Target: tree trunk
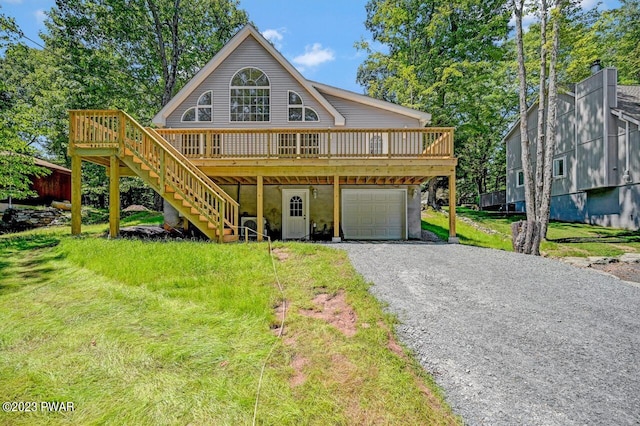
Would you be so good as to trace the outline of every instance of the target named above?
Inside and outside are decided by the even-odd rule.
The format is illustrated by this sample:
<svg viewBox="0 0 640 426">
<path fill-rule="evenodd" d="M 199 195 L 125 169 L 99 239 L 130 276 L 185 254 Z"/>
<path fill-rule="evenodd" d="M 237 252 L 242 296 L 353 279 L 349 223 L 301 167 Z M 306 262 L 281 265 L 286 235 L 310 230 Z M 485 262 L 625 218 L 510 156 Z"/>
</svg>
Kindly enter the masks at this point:
<svg viewBox="0 0 640 426">
<path fill-rule="evenodd" d="M 516 18 L 516 37 L 518 68 L 519 92 L 520 118 L 521 152 L 521 159 L 524 177 L 526 211 L 527 221 L 527 226 L 521 226 L 518 228 L 520 233 L 524 233 L 524 244 L 518 246 L 522 253 L 531 254 L 534 239 L 533 230 L 536 228 L 532 225 L 535 220 L 535 207 L 536 203 L 534 182 L 531 161 L 530 142 L 528 137 L 527 104 L 526 98 L 527 88 L 525 63 L 524 52 L 522 23 L 524 4 L 524 0 L 513 0 L 514 10 Z"/>
<path fill-rule="evenodd" d="M 552 14 L 553 25 L 552 34 L 551 56 L 549 68 L 549 87 L 548 106 L 546 126 L 546 142 L 544 156 L 545 166 L 543 178 L 543 186 L 540 198 L 540 238 L 546 238 L 550 212 L 551 193 L 553 178 L 553 158 L 555 150 L 555 143 L 557 127 L 557 74 L 556 70 L 558 57 L 560 24 L 564 6 L 564 0 L 556 0 L 555 10 Z"/>
<path fill-rule="evenodd" d="M 427 186 L 428 197 L 427 200 L 427 205 L 431 207 L 435 210 L 439 210 L 439 206 L 437 203 L 436 197 L 437 185 L 437 179 L 438 178 L 434 177 L 428 181 Z"/>
<path fill-rule="evenodd" d="M 536 148 L 536 162 L 535 185 L 536 200 L 535 213 L 536 221 L 539 222 L 541 218 L 540 209 L 541 200 L 540 195 L 543 191 L 543 177 L 545 166 L 544 156 L 546 139 L 545 138 L 545 109 L 547 105 L 547 99 L 546 95 L 547 87 L 547 40 L 546 36 L 547 18 L 547 10 L 548 8 L 546 0 L 540 0 L 540 9 L 539 13 L 540 19 L 540 73 L 539 84 L 538 107 L 537 139 Z M 538 239 L 536 235 L 534 239 Z"/>
</svg>

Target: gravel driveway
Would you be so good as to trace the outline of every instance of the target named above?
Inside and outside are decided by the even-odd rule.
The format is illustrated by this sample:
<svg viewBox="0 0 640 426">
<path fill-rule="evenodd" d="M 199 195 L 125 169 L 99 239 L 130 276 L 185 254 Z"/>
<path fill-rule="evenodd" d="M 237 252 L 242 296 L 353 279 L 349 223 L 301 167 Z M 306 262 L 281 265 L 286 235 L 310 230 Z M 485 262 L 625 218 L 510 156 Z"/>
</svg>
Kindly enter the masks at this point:
<svg viewBox="0 0 640 426">
<path fill-rule="evenodd" d="M 371 291 L 399 317 L 398 335 L 445 391 L 448 402 L 468 425 L 640 425 L 640 287 L 588 270 L 578 268 L 554 260 L 462 245 L 428 244 L 350 244 L 340 245 L 347 252 L 357 270 L 373 284 Z"/>
</svg>

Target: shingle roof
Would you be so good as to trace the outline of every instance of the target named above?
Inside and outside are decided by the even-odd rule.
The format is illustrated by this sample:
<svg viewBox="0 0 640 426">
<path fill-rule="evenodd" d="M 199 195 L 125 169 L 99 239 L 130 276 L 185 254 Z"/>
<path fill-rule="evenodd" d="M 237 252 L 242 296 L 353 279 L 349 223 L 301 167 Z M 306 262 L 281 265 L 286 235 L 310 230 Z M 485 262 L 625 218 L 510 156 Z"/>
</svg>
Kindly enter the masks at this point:
<svg viewBox="0 0 640 426">
<path fill-rule="evenodd" d="M 618 97 L 618 109 L 621 110 L 628 115 L 640 121 L 640 85 L 630 86 L 618 85 L 617 95 Z"/>
</svg>

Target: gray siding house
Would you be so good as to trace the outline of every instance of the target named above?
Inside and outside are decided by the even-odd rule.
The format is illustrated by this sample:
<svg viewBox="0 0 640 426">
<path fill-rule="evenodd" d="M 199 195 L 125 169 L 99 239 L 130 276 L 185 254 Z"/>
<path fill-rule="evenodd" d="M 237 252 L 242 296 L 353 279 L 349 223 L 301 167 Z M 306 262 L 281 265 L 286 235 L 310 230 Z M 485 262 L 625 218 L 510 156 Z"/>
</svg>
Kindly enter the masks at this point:
<svg viewBox="0 0 640 426">
<path fill-rule="evenodd" d="M 572 92 L 560 94 L 558 101 L 558 125 L 553 167 L 551 218 L 562 221 L 587 223 L 635 230 L 640 227 L 640 134 L 640 86 L 623 86 L 617 84 L 617 70 L 613 68 L 598 69 L 588 78 L 574 85 Z M 507 202 L 515 204 L 517 211 L 525 211 L 524 181 L 521 158 L 521 140 L 518 120 L 505 137 L 507 149 Z M 529 138 L 531 142 L 531 156 L 535 162 L 538 117 L 536 103 L 528 111 Z"/>
</svg>

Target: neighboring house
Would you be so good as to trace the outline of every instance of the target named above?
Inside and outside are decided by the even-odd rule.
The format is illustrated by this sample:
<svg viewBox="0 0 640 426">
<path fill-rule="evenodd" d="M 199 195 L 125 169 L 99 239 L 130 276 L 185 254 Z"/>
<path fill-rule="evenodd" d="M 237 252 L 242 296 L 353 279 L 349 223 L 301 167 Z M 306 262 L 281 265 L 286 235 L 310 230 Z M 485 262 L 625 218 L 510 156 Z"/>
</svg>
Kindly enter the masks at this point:
<svg viewBox="0 0 640 426">
<path fill-rule="evenodd" d="M 37 196 L 25 199 L 26 200 L 20 200 L 20 204 L 39 205 L 47 205 L 54 201 L 62 201 L 71 199 L 71 170 L 38 158 L 34 158 L 34 165 L 49 169 L 50 173 L 45 176 L 31 176 L 31 182 L 30 189 L 36 192 Z"/>
<path fill-rule="evenodd" d="M 35 202 L 45 204 L 49 204 L 53 201 L 67 201 L 71 199 L 71 170 L 61 166 L 51 163 L 47 161 L 35 158 L 35 165 L 47 168 L 51 172 L 46 176 L 32 178 L 32 189 L 38 194 L 38 198 L 27 200 L 31 203 Z"/>
<path fill-rule="evenodd" d="M 640 86 L 623 86 L 617 84 L 617 70 L 613 68 L 599 69 L 597 62 L 593 75 L 574 85 L 572 92 L 560 94 L 558 101 L 558 126 L 553 166 L 552 198 L 550 215 L 552 219 L 570 222 L 580 222 L 638 230 L 640 225 L 640 135 L 638 128 L 640 121 Z M 505 138 L 507 146 L 507 203 L 515 203 L 517 211 L 525 211 L 524 176 L 522 170 L 519 120 L 511 129 Z M 528 110 L 529 138 L 531 142 L 531 154 L 534 162 L 536 157 L 537 119 L 537 103 Z"/>
<path fill-rule="evenodd" d="M 248 25 L 238 32 L 176 95 L 153 119 L 156 129 L 143 129 L 122 111 L 71 111 L 71 140 L 69 152 L 77 169 L 82 159 L 108 166 L 113 182 L 122 174 L 135 174 L 143 178 L 165 197 L 165 220 L 169 226 L 177 226 L 181 215 L 212 238 L 232 241 L 244 234 L 243 225 L 256 227 L 261 240 L 265 230 L 284 239 L 305 239 L 322 232 L 337 241 L 343 239 L 408 239 L 421 237 L 420 184 L 435 176 L 448 176 L 451 187 L 450 203 L 455 206 L 455 168 L 458 160 L 453 156 L 453 128 L 424 128 L 431 118 L 429 114 L 326 85 L 306 80 L 254 27 Z M 72 231 L 80 232 L 79 216 Z M 450 236 L 455 239 L 455 226 L 450 226 Z M 112 234 L 117 234 L 117 223 L 112 223 Z M 114 207 L 112 222 L 117 221 Z"/>
</svg>

